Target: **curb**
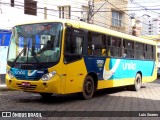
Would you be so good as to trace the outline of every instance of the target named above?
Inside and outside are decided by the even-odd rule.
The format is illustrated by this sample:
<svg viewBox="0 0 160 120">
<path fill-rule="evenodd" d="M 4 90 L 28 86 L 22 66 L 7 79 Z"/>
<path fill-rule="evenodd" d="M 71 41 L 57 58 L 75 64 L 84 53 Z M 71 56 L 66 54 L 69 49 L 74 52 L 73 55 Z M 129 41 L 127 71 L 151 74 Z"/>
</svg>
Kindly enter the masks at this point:
<svg viewBox="0 0 160 120">
<path fill-rule="evenodd" d="M 9 91 L 12 90 L 6 87 L 8 86 L 5 85 L 0 85 L 0 91 Z"/>
</svg>

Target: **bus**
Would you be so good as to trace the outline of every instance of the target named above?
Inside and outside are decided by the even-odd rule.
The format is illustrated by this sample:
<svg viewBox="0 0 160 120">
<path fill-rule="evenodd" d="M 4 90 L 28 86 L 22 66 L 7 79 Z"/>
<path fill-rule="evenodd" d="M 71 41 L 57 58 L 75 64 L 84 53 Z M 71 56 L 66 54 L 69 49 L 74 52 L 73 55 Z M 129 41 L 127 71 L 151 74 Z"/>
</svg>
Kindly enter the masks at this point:
<svg viewBox="0 0 160 120">
<path fill-rule="evenodd" d="M 156 43 L 150 40 L 133 36 L 105 28 L 80 21 L 60 19 L 61 20 L 47 20 L 36 22 L 20 24 L 13 27 L 7 58 L 7 65 L 6 84 L 8 88 L 12 89 L 21 90 L 25 92 L 37 93 L 44 97 L 48 97 L 54 94 L 63 94 L 78 93 L 82 98 L 87 99 L 92 98 L 95 92 L 100 89 L 110 88 L 129 85 L 133 90 L 138 91 L 141 87 L 142 83 L 154 81 L 157 77 L 157 60 L 156 49 L 157 51 Z M 53 47 L 48 47 L 48 44 Z"/>
</svg>

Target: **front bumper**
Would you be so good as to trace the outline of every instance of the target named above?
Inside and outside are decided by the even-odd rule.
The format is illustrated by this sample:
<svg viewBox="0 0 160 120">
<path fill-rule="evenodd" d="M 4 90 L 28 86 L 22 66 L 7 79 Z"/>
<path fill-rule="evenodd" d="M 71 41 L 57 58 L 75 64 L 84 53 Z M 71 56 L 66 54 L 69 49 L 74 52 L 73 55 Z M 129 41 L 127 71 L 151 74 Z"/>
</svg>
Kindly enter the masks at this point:
<svg viewBox="0 0 160 120">
<path fill-rule="evenodd" d="M 61 82 L 62 78 L 61 80 L 60 76 L 56 75 L 50 80 L 48 81 L 44 81 L 40 79 L 39 81 L 27 80 L 18 80 L 14 78 L 12 79 L 11 80 L 7 74 L 6 77 L 6 84 L 9 89 L 21 90 L 26 92 L 30 92 L 45 93 L 50 93 L 61 94 Z"/>
</svg>

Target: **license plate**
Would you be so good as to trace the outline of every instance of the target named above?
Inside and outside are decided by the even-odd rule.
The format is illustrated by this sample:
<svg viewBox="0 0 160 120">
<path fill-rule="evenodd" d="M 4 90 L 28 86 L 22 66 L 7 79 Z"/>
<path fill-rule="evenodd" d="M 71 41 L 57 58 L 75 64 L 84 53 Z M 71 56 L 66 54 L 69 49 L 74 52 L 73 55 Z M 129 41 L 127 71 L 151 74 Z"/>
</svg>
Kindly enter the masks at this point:
<svg viewBox="0 0 160 120">
<path fill-rule="evenodd" d="M 28 82 L 22 82 L 22 86 L 23 86 L 27 87 L 30 86 L 30 83 Z"/>
</svg>

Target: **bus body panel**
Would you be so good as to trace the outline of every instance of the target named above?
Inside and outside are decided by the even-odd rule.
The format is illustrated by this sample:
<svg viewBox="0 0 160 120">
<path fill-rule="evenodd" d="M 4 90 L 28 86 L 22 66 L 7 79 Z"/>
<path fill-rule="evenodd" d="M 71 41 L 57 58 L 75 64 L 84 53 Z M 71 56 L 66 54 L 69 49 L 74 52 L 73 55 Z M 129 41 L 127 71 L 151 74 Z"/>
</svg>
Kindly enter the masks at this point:
<svg viewBox="0 0 160 120">
<path fill-rule="evenodd" d="M 28 92 L 36 92 L 40 93 L 38 92 L 54 93 L 61 94 L 60 88 L 60 84 L 61 78 L 57 75 L 58 76 L 54 76 L 54 78 L 52 80 L 45 82 L 41 80 L 37 81 L 33 81 L 19 80 L 14 79 L 10 81 L 8 77 L 8 74 L 6 77 L 6 83 L 7 87 L 12 88 L 10 89 L 21 90 Z M 25 85 L 26 84 L 28 85 Z"/>
<path fill-rule="evenodd" d="M 83 88 L 83 82 L 87 74 L 87 71 L 85 65 L 84 59 L 83 58 L 80 60 L 78 60 L 74 62 L 66 64 L 65 63 L 63 68 L 66 68 L 66 82 L 65 93 L 68 93 L 81 92 Z"/>
<path fill-rule="evenodd" d="M 11 80 L 8 75 L 7 73 L 6 76 L 6 83 L 7 87 L 11 88 L 12 89 L 21 90 L 31 92 L 44 92 L 51 93 L 49 92 L 60 94 L 63 92 L 61 83 L 64 78 L 59 75 L 60 74 L 59 70 L 61 69 L 61 64 L 59 64 L 48 70 L 49 69 L 41 70 L 34 70 L 31 74 L 31 70 L 14 69 L 14 71 L 13 73 L 15 77 Z M 51 70 L 52 69 L 52 71 L 56 71 L 57 73 L 56 75 L 52 77 L 52 79 L 48 81 L 44 81 L 40 79 L 41 77 L 42 76 L 47 73 L 51 71 Z M 37 79 L 33 79 L 37 77 L 36 73 L 37 74 L 41 76 L 36 80 Z M 7 68 L 9 70 L 11 69 L 8 65 Z M 18 75 L 22 77 L 16 78 Z M 29 85 L 25 85 L 25 83 L 27 84 Z M 23 77 L 22 75 L 23 73 Z M 41 73 L 42 75 L 40 75 Z M 30 76 L 30 80 L 29 78 Z"/>
<path fill-rule="evenodd" d="M 96 57 L 92 56 L 94 57 L 85 57 L 85 61 L 88 73 L 91 72 L 97 73 L 98 79 L 98 89 L 104 88 L 119 87 L 117 86 L 133 85 L 134 83 L 135 77 L 138 72 L 142 74 L 142 82 L 150 82 L 156 79 L 155 68 L 155 62 L 153 61 L 134 60 L 127 59 L 123 59 L 107 58 L 105 61 L 105 58 L 100 57 Z M 145 65 L 145 66 L 143 65 L 144 63 Z"/>
</svg>

